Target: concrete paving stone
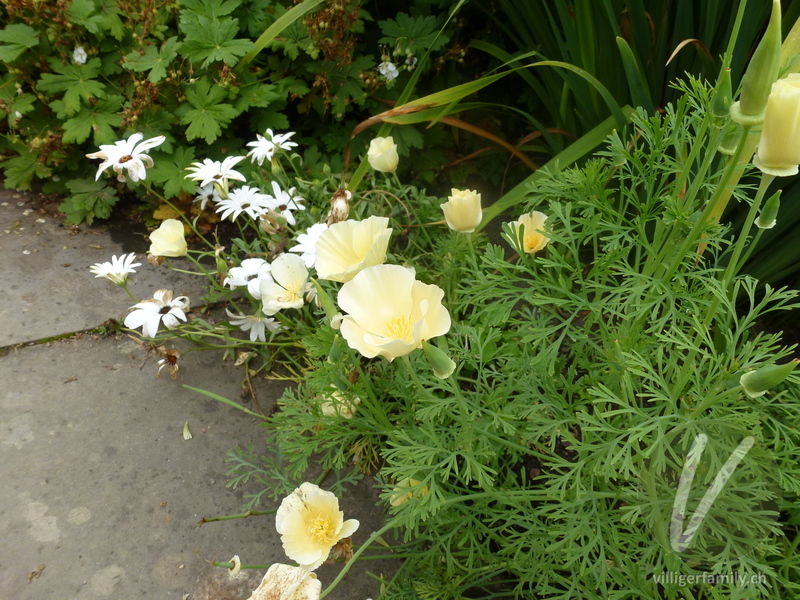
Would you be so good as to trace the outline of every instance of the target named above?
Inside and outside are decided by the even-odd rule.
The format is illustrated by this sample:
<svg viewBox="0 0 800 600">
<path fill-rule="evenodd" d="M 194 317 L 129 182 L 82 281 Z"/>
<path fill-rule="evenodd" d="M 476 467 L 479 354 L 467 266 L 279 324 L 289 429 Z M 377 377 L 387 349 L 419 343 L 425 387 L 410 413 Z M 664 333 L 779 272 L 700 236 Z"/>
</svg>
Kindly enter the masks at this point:
<svg viewBox="0 0 800 600">
<path fill-rule="evenodd" d="M 36 194 L 0 190 L 0 255 L 2 262 L 0 273 L 0 347 L 96 327 L 111 318 L 123 319 L 132 303 L 124 292 L 103 278 L 97 278 L 87 270 L 92 264 L 109 261 L 112 256 L 135 252 L 142 265 L 130 279 L 129 288 L 138 299 L 151 298 L 153 292 L 161 288 L 172 289 L 176 295 L 188 295 L 194 306 L 199 304 L 205 289 L 205 278 L 172 271 L 164 265 L 160 267 L 150 265 L 145 258 L 150 244 L 144 226 L 132 227 L 127 223 L 112 225 L 100 223 L 95 226 L 65 227 L 62 218 L 38 210 Z M 185 259 L 171 259 L 176 267 L 191 270 L 192 264 Z"/>
<path fill-rule="evenodd" d="M 135 251 L 143 264 L 129 282 L 135 297 L 145 299 L 158 289 L 167 288 L 199 305 L 206 280 L 146 263 L 146 230 L 126 222 L 69 228 L 34 194 L 0 190 L 0 386 L 0 407 L 0 600 L 76 600 L 115 599 L 246 600 L 259 581 L 264 571 L 243 571 L 232 580 L 225 569 L 211 566 L 210 561 L 227 561 L 237 553 L 245 564 L 287 563 L 271 515 L 196 525 L 202 517 L 241 513 L 245 494 L 260 491 L 247 485 L 235 491 L 226 487 L 226 452 L 251 442 L 269 452 L 266 431 L 258 426 L 260 420 L 182 387 L 185 383 L 235 400 L 241 391 L 241 373 L 215 351 L 186 353 L 180 358 L 179 380 L 156 378 L 157 365 L 131 337 L 100 338 L 92 334 L 29 346 L 22 344 L 97 327 L 110 318 L 123 319 L 132 303 L 122 290 L 88 272 L 89 265 Z M 353 540 L 356 547 L 383 524 L 386 516 L 377 507 L 377 492 L 366 479 L 340 500 L 343 512 L 362 523 Z M 380 560 L 357 564 L 329 598 L 333 600 L 377 598 L 379 586 L 372 574 L 391 574 L 398 565 Z M 281 394 L 283 385 L 259 379 L 256 390 L 262 407 L 269 407 Z M 323 565 L 316 572 L 324 587 L 334 579 L 342 565 Z M 188 422 L 194 438 L 183 440 L 183 423 Z M 279 503 L 265 498 L 263 509 L 276 508 Z"/>
<path fill-rule="evenodd" d="M 227 489 L 225 454 L 233 448 L 251 442 L 266 449 L 265 432 L 253 417 L 182 387 L 183 382 L 231 398 L 238 398 L 241 374 L 215 352 L 191 352 L 182 357 L 179 379 L 157 378 L 155 360 L 143 364 L 144 354 L 138 344 L 126 336 L 103 338 L 87 334 L 80 338 L 15 349 L 0 359 L 0 381 L 5 389 L 0 408 L 0 598 L 4 600 L 71 600 L 130 599 L 246 600 L 264 572 L 246 573 L 232 581 L 224 569 L 210 566 L 209 561 L 226 561 L 237 553 L 245 564 L 289 563 L 282 550 L 272 514 L 195 526 L 202 517 L 241 513 L 244 491 L 255 492 L 257 488 Z M 377 492 L 365 480 L 339 501 L 346 518 L 358 518 L 362 524 L 353 539 L 356 547 L 383 524 L 384 517 L 376 506 Z M 358 564 L 329 597 L 333 600 L 377 598 L 379 584 L 365 572 L 390 573 L 393 564 L 373 561 Z M 281 384 L 260 381 L 258 391 L 260 398 L 278 398 Z M 323 565 L 316 573 L 325 586 L 333 580 L 342 565 Z M 183 423 L 188 422 L 194 438 L 183 440 Z M 268 499 L 262 509 L 276 508 L 278 503 Z"/>
</svg>

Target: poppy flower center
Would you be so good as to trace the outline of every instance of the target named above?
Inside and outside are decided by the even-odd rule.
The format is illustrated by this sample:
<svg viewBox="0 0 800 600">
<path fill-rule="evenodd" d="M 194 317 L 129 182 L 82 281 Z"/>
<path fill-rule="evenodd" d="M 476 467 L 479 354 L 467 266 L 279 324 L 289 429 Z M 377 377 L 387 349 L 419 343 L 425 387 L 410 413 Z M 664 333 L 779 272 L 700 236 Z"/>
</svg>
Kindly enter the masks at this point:
<svg viewBox="0 0 800 600">
<path fill-rule="evenodd" d="M 125 155 L 119 159 L 119 163 L 123 164 L 131 160 L 132 160 L 133 157 L 130 155 Z"/>
<path fill-rule="evenodd" d="M 313 541 L 318 544 L 329 546 L 337 541 L 335 528 L 334 524 L 328 515 L 320 514 L 309 523 L 308 531 Z"/>
<path fill-rule="evenodd" d="M 165 305 L 159 310 L 159 314 L 164 315 L 168 314 L 170 312 L 171 308 L 169 305 Z"/>
<path fill-rule="evenodd" d="M 386 335 L 391 338 L 398 339 L 408 339 L 411 335 L 411 320 L 406 316 L 400 316 L 398 317 L 393 317 L 388 320 L 386 324 Z"/>
</svg>

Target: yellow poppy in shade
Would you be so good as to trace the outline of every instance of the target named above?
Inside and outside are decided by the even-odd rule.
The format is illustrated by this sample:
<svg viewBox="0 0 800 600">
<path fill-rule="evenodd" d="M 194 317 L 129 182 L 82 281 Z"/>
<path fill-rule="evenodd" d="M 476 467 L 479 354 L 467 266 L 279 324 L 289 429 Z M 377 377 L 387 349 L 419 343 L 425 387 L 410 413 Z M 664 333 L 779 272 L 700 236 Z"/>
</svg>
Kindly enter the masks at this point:
<svg viewBox="0 0 800 600">
<path fill-rule="evenodd" d="M 469 233 L 473 232 L 480 223 L 482 219 L 481 195 L 475 191 L 469 190 L 459 190 L 453 188 L 447 202 L 441 205 L 448 227 L 456 232 Z"/>
<path fill-rule="evenodd" d="M 542 249 L 547 245 L 549 238 L 541 232 L 544 228 L 547 217 L 544 213 L 534 211 L 520 217 L 517 221 L 512 224 L 519 239 L 519 226 L 522 225 L 524 232 L 524 237 L 520 238 L 521 246 L 526 253 L 535 253 Z"/>
<path fill-rule="evenodd" d="M 183 223 L 175 219 L 165 219 L 157 230 L 153 231 L 150 235 L 151 245 L 148 253 L 155 256 L 174 257 L 185 256 L 189 250 L 185 239 Z"/>
</svg>

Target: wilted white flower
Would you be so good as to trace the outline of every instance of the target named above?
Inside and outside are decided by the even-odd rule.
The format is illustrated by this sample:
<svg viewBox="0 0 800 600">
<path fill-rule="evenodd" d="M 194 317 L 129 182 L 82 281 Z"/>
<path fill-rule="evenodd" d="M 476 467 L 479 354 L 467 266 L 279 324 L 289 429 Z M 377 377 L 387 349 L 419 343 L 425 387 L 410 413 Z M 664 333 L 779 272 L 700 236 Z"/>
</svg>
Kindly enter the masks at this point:
<svg viewBox="0 0 800 600">
<path fill-rule="evenodd" d="M 88 56 L 85 50 L 82 46 L 78 46 L 74 49 L 72 58 L 75 63 L 82 64 L 86 64 Z"/>
<path fill-rule="evenodd" d="M 215 185 L 212 182 L 203 186 L 198 186 L 194 200 L 194 202 L 199 202 L 201 210 L 204 210 L 206 206 L 210 201 L 213 205 L 218 203 L 221 199 L 219 192 Z"/>
<path fill-rule="evenodd" d="M 261 193 L 258 189 L 248 186 L 243 187 L 229 192 L 227 198 L 221 198 L 217 203 L 216 212 L 221 213 L 221 218 L 224 219 L 230 216 L 233 221 L 243 213 L 245 213 L 253 219 L 257 219 L 263 214 L 273 207 L 272 197 L 266 194 Z"/>
<path fill-rule="evenodd" d="M 263 312 L 267 315 L 273 315 L 282 309 L 289 308 L 301 308 L 304 303 L 304 296 L 312 285 L 308 283 L 308 271 L 302 259 L 298 255 L 283 253 L 274 260 L 271 265 L 271 277 L 260 282 L 260 292 L 263 305 Z"/>
<path fill-rule="evenodd" d="M 189 308 L 189 298 L 183 295 L 173 299 L 173 291 L 164 289 L 155 291 L 153 298 L 142 301 L 131 307 L 132 312 L 127 315 L 124 321 L 124 326 L 134 330 L 142 326 L 143 337 L 154 338 L 161 323 L 169 329 L 173 329 L 182 321 L 186 321 L 185 311 Z"/>
<path fill-rule="evenodd" d="M 288 557 L 295 561 L 303 568 L 313 570 L 319 567 L 327 558 L 332 548 L 340 540 L 350 536 L 358 529 L 359 523 L 356 519 L 344 520 L 336 496 L 331 492 L 323 490 L 315 484 L 305 482 L 283 500 L 276 514 L 276 528 L 281 537 L 283 548 Z"/>
<path fill-rule="evenodd" d="M 240 287 L 246 286 L 250 295 L 257 299 L 261 299 L 260 290 L 261 281 L 270 279 L 270 272 L 271 268 L 269 263 L 263 259 L 259 258 L 249 258 L 243 260 L 239 266 L 230 269 L 228 275 L 223 282 L 223 285 L 228 285 L 233 289 Z"/>
<path fill-rule="evenodd" d="M 229 311 L 226 307 L 226 312 L 231 319 L 231 324 L 237 326 L 243 331 L 249 331 L 250 338 L 251 342 L 261 341 L 266 343 L 266 331 L 275 332 L 281 328 L 281 324 L 274 319 L 275 318 L 253 315 L 238 315 Z"/>
<path fill-rule="evenodd" d="M 316 260 L 316 245 L 319 238 L 323 232 L 327 230 L 328 226 L 324 223 L 317 223 L 308 228 L 305 232 L 298 235 L 297 240 L 297 245 L 289 249 L 289 252 L 300 254 L 307 268 L 313 268 Z"/>
<path fill-rule="evenodd" d="M 350 394 L 346 394 L 338 389 L 335 384 L 329 384 L 333 391 L 324 394 L 323 400 L 319 405 L 320 412 L 323 416 L 334 417 L 339 417 L 347 419 L 352 419 L 355 415 L 358 405 L 361 401 L 360 397 Z"/>
<path fill-rule="evenodd" d="M 139 143 L 144 138 L 142 133 L 134 133 L 126 140 L 120 140 L 111 145 L 101 145 L 98 152 L 85 155 L 89 158 L 97 158 L 105 160 L 99 167 L 96 177 L 97 181 L 103 172 L 110 167 L 116 172 L 118 181 L 122 182 L 126 180 L 124 170 L 133 182 L 146 179 L 146 167 L 153 167 L 153 160 L 144 152 L 165 142 L 165 136 L 158 136 Z"/>
<path fill-rule="evenodd" d="M 288 191 L 284 191 L 277 182 L 273 181 L 271 183 L 273 192 L 271 208 L 284 218 L 289 225 L 296 225 L 296 220 L 292 211 L 305 210 L 306 208 L 302 203 L 305 199 L 296 195 L 296 190 L 293 186 Z"/>
<path fill-rule="evenodd" d="M 321 593 L 322 586 L 316 575 L 303 568 L 282 564 L 273 564 L 265 574 L 259 586 L 252 593 L 248 600 L 319 600 Z"/>
<path fill-rule="evenodd" d="M 271 161 L 277 149 L 288 150 L 299 145 L 294 142 L 288 141 L 296 132 L 290 132 L 283 134 L 276 134 L 270 129 L 266 129 L 266 137 L 257 134 L 257 141 L 250 142 L 246 145 L 254 148 L 246 155 L 251 157 L 252 161 L 262 165 L 265 159 Z"/>
<path fill-rule="evenodd" d="M 391 81 L 397 77 L 398 77 L 399 73 L 398 69 L 393 63 L 388 61 L 383 61 L 378 67 L 378 71 L 388 80 L 386 81 Z"/>
<path fill-rule="evenodd" d="M 136 258 L 135 252 L 118 257 L 113 255 L 110 262 L 97 263 L 90 267 L 89 271 L 97 277 L 104 277 L 113 283 L 120 286 L 125 285 L 128 275 L 135 272 L 135 267 L 141 266 L 141 263 L 133 263 Z"/>
<path fill-rule="evenodd" d="M 232 179 L 244 182 L 247 179 L 242 174 L 232 169 L 235 165 L 245 158 L 244 156 L 228 156 L 221 162 L 205 158 L 202 163 L 196 162 L 186 169 L 191 172 L 184 177 L 194 180 L 200 181 L 199 186 L 201 187 L 214 182 L 225 185 L 227 181 Z"/>
</svg>

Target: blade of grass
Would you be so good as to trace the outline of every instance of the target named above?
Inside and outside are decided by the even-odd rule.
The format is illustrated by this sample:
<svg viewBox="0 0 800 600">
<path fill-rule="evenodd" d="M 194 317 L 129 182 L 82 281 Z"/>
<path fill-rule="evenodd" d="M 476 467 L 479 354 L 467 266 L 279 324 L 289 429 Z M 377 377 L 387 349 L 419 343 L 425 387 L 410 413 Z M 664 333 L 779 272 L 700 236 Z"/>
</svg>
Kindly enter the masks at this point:
<svg viewBox="0 0 800 600">
<path fill-rule="evenodd" d="M 228 405 L 242 411 L 250 415 L 261 419 L 265 419 L 265 416 L 250 410 L 231 400 L 211 392 L 190 386 L 184 384 L 183 387 Z"/>
<path fill-rule="evenodd" d="M 293 7 L 280 17 L 262 33 L 256 41 L 254 48 L 241 59 L 235 68 L 236 71 L 240 71 L 248 64 L 287 27 L 306 14 L 321 4 L 325 0 L 306 0 L 303 2 Z"/>
<path fill-rule="evenodd" d="M 542 177 L 548 177 L 574 163 L 593 150 L 604 141 L 611 132 L 617 128 L 618 123 L 614 117 L 609 117 L 545 164 L 543 168 L 532 174 L 483 211 L 483 219 L 476 231 L 483 229 L 489 222 L 509 208 L 523 201 L 528 193 L 530 186 Z M 626 105 L 621 110 L 626 119 L 633 113 L 634 109 Z"/>
</svg>

